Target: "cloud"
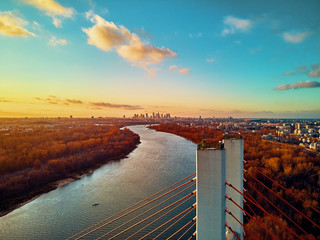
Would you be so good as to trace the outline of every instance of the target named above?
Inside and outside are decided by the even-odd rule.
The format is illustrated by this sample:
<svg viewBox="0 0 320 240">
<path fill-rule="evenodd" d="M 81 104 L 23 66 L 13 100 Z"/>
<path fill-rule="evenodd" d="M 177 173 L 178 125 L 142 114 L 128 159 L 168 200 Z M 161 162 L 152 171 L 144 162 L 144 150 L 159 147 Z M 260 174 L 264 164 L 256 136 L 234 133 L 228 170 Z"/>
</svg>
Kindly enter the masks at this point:
<svg viewBox="0 0 320 240">
<path fill-rule="evenodd" d="M 80 100 L 72 99 L 66 99 L 67 104 L 68 103 L 75 104 L 82 104 L 84 103 Z"/>
<path fill-rule="evenodd" d="M 204 35 L 200 32 L 196 34 L 191 34 L 190 32 L 189 36 L 188 34 L 189 38 L 200 38 Z"/>
<path fill-rule="evenodd" d="M 135 105 L 128 105 L 114 104 L 103 102 L 90 102 L 90 105 L 96 107 L 113 108 L 121 108 L 127 110 L 136 110 L 143 109 L 142 107 Z"/>
<path fill-rule="evenodd" d="M 152 39 L 153 37 L 153 35 L 145 30 L 144 28 L 136 28 L 135 31 L 136 34 L 141 37 L 145 39 Z"/>
<path fill-rule="evenodd" d="M 0 33 L 4 35 L 14 36 L 21 37 L 35 36 L 35 34 L 31 32 L 24 28 L 22 27 L 28 24 L 28 22 L 22 19 L 15 16 L 12 12 L 8 11 L 6 12 L 0 12 Z"/>
<path fill-rule="evenodd" d="M 56 28 L 61 28 L 62 26 L 62 20 L 58 18 L 54 17 L 53 18 L 53 23 Z"/>
<path fill-rule="evenodd" d="M 68 43 L 67 40 L 63 39 L 57 39 L 54 35 L 49 41 L 49 45 L 53 46 L 62 45 L 66 45 Z"/>
<path fill-rule="evenodd" d="M 307 65 L 301 65 L 297 67 L 296 67 L 294 72 L 285 72 L 284 75 L 286 76 L 290 76 L 300 74 L 304 74 L 310 77 L 320 77 L 320 63 L 313 63 L 309 69 Z"/>
<path fill-rule="evenodd" d="M 190 70 L 187 68 L 182 68 L 175 65 L 171 65 L 169 68 L 169 71 L 177 70 L 178 73 L 183 74 L 190 74 Z"/>
<path fill-rule="evenodd" d="M 297 83 L 289 84 L 285 84 L 277 86 L 274 90 L 287 90 L 291 89 L 308 88 L 319 88 L 320 86 L 320 82 L 314 81 L 300 81 Z"/>
<path fill-rule="evenodd" d="M 128 29 L 123 26 L 117 27 L 113 22 L 109 22 L 97 15 L 92 16 L 93 12 L 92 11 L 86 13 L 87 18 L 91 18 L 90 21 L 96 24 L 90 28 L 81 28 L 88 36 L 88 44 L 93 45 L 101 49 L 101 50 L 108 51 L 112 49 L 120 46 L 125 43 L 130 39 L 131 35 Z"/>
<path fill-rule="evenodd" d="M 320 77 L 320 64 L 312 64 L 311 67 L 312 69 L 309 73 L 308 71 L 308 76 L 311 77 Z"/>
<path fill-rule="evenodd" d="M 181 68 L 179 71 L 179 73 L 184 74 L 189 74 L 190 72 L 188 68 Z"/>
<path fill-rule="evenodd" d="M 297 74 L 293 72 L 286 72 L 285 71 L 284 76 L 291 76 Z"/>
<path fill-rule="evenodd" d="M 53 19 L 53 24 L 57 27 L 61 27 L 62 20 L 58 17 L 67 18 L 71 18 L 74 13 L 74 11 L 72 8 L 68 8 L 64 7 L 54 0 L 23 0 L 24 3 L 35 7 L 44 12 Z"/>
<path fill-rule="evenodd" d="M 306 32 L 292 33 L 284 32 L 282 36 L 285 41 L 291 43 L 299 43 L 303 42 L 306 38 L 310 36 L 311 34 L 310 32 Z"/>
<path fill-rule="evenodd" d="M 155 70 L 151 68 L 152 65 L 157 64 L 170 57 L 174 57 L 177 55 L 172 50 L 163 47 L 159 48 L 152 45 L 148 43 L 143 42 L 137 34 L 131 32 L 125 27 L 121 25 L 119 27 L 112 22 L 107 21 L 92 12 L 87 12 L 86 15 L 95 25 L 90 28 L 81 28 L 88 36 L 88 44 L 93 45 L 102 50 L 107 51 L 114 49 L 117 51 L 118 55 L 130 62 L 135 66 L 137 66 L 147 71 L 151 75 L 155 75 Z"/>
<path fill-rule="evenodd" d="M 215 62 L 215 59 L 213 58 L 208 58 L 207 57 L 206 62 L 212 63 Z"/>
<path fill-rule="evenodd" d="M 252 29 L 253 23 L 251 20 L 247 19 L 242 19 L 231 16 L 227 16 L 224 20 L 224 28 L 221 34 L 223 36 L 229 35 L 230 34 L 234 34 L 238 32 L 246 32 L 250 30 L 251 27 Z"/>
<path fill-rule="evenodd" d="M 12 101 L 0 98 L 0 104 L 2 101 L 2 103 L 6 102 L 10 102 Z"/>
<path fill-rule="evenodd" d="M 169 71 L 171 71 L 175 69 L 179 69 L 178 68 L 176 65 L 172 65 L 169 67 Z"/>
<path fill-rule="evenodd" d="M 66 99 L 57 97 L 53 95 L 49 95 L 47 98 L 43 98 L 35 97 L 36 100 L 44 102 L 51 104 L 61 104 L 65 105 L 74 104 L 82 104 L 84 103 L 80 100 L 74 99 Z"/>
</svg>

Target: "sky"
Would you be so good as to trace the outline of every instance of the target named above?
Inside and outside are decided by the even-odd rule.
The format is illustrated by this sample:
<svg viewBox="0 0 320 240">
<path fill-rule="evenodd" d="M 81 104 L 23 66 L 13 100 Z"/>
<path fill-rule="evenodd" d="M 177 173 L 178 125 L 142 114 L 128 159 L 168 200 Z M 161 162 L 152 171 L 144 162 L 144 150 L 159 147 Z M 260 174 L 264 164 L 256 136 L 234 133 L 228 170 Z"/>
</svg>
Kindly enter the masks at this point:
<svg viewBox="0 0 320 240">
<path fill-rule="evenodd" d="M 119 117 L 151 112 L 169 113 L 173 116 L 192 117 L 279 118 L 320 118 L 320 0 L 301 1 L 297 0 L 270 1 L 206 0 L 160 0 L 118 1 L 96 0 L 0 0 L 0 117 L 79 117 Z"/>
</svg>

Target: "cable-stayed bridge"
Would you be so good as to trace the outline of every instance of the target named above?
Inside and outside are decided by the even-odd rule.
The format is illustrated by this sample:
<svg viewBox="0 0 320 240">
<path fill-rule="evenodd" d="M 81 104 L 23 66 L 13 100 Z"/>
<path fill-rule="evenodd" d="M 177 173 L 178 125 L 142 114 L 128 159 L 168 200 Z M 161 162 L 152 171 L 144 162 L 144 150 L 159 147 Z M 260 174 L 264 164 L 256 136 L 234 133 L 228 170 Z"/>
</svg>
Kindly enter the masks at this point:
<svg viewBox="0 0 320 240">
<path fill-rule="evenodd" d="M 256 239 L 257 234 L 243 223 L 245 219 L 250 219 L 264 231 L 265 239 L 314 239 L 309 234 L 320 231 L 319 218 L 313 219 L 305 212 L 286 200 L 284 196 L 291 195 L 303 203 L 304 201 L 292 191 L 274 180 L 259 169 L 255 169 L 255 175 L 247 171 L 242 167 L 246 163 L 243 159 L 243 139 L 227 139 L 224 143 L 213 147 L 205 143 L 198 146 L 197 155 L 197 172 L 138 202 L 116 214 L 105 219 L 72 236 L 68 239 L 200 239 L 238 240 L 245 239 Z M 288 209 L 301 217 L 305 223 L 310 225 L 308 230 L 294 220 L 287 213 Z M 280 195 L 269 187 L 270 185 L 279 187 L 284 194 Z M 320 210 L 310 205 L 310 210 L 320 217 Z M 268 216 L 269 222 L 263 222 L 261 215 Z M 270 208 L 279 214 L 276 215 L 270 213 Z M 265 202 L 261 204 L 254 195 Z M 280 208 L 278 202 L 287 209 Z M 263 193 L 258 189 L 264 189 Z"/>
</svg>

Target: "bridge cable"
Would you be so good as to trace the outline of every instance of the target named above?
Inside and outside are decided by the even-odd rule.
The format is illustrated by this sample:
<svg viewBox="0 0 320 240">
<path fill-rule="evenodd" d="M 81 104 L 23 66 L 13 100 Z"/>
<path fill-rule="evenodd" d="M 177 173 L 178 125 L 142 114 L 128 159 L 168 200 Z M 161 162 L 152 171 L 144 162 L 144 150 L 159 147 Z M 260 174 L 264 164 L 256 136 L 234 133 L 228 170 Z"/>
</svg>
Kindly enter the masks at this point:
<svg viewBox="0 0 320 240">
<path fill-rule="evenodd" d="M 260 171 L 261 170 L 256 169 L 257 173 L 258 172 L 262 175 L 267 178 L 280 187 L 291 194 L 294 197 L 298 199 L 303 202 L 304 202 L 306 201 L 302 199 L 297 195 L 292 192 L 292 190 L 285 187 L 265 174 Z M 315 208 L 311 205 L 310 204 L 310 208 L 311 208 L 315 211 L 320 214 L 320 211 Z"/>
<path fill-rule="evenodd" d="M 259 208 L 266 214 L 272 218 L 273 219 L 284 228 L 286 229 L 294 235 L 301 240 L 303 240 L 300 236 L 291 229 L 283 224 L 283 223 L 280 222 L 278 218 L 275 217 L 266 211 L 262 206 L 257 204 L 249 198 L 242 193 L 236 188 L 231 184 L 227 185 L 229 186 L 239 193 L 241 195 L 246 198 L 246 199 L 250 201 Z"/>
<path fill-rule="evenodd" d="M 300 211 L 287 201 L 278 194 L 271 189 L 269 188 L 264 184 L 256 178 L 251 174 L 247 172 L 247 174 L 249 174 L 252 178 L 258 182 L 267 189 L 279 198 L 293 209 L 305 218 L 315 226 L 320 229 L 320 226 L 317 224 L 312 220 Z"/>
<path fill-rule="evenodd" d="M 292 223 L 305 234 L 307 235 L 307 232 L 303 229 L 294 221 L 286 214 L 279 208 L 270 200 L 266 197 L 259 191 L 254 187 L 251 184 L 247 183 L 249 187 L 255 191 L 260 195 L 270 204 L 275 208 L 282 214 Z"/>
<path fill-rule="evenodd" d="M 177 240 L 183 239 L 181 238 L 194 227 L 196 223 L 196 221 L 194 221 L 194 223 L 180 236 Z"/>
<path fill-rule="evenodd" d="M 167 240 L 170 239 L 177 234 L 186 227 L 194 221 L 193 219 L 191 220 L 182 227 L 179 229 L 169 237 L 165 240 Z"/>
<path fill-rule="evenodd" d="M 175 194 L 171 196 L 172 197 L 166 199 L 149 209 L 143 212 L 131 219 L 123 223 L 115 228 L 114 228 L 103 235 L 104 236 L 106 236 L 118 229 L 122 227 L 130 222 L 131 222 L 141 216 L 149 212 L 157 207 L 173 198 L 190 188 L 196 184 L 193 184 Z"/>
<path fill-rule="evenodd" d="M 232 230 L 231 231 L 237 239 L 237 240 L 241 240 L 240 237 L 235 233 L 237 232 L 234 232 L 232 228 L 231 228 L 227 222 L 226 221 L 225 226 L 229 228 L 228 229 Z"/>
<path fill-rule="evenodd" d="M 190 200 L 193 196 L 185 200 L 176 206 L 172 209 L 167 212 L 154 220 L 147 224 L 143 227 L 138 230 L 138 231 L 131 235 L 127 238 L 124 240 L 127 240 L 131 238 L 135 235 L 140 232 L 147 227 L 151 225 L 155 222 L 162 218 L 166 215 L 168 214 L 186 202 Z"/>
<path fill-rule="evenodd" d="M 113 239 L 118 236 L 122 234 L 127 231 L 128 231 L 141 223 L 145 221 L 162 212 L 172 206 L 183 200 L 188 197 L 189 197 L 194 194 L 192 193 L 189 194 L 173 203 L 162 209 L 153 214 L 137 223 L 124 230 L 110 238 L 109 239 L 109 240 Z M 100 239 L 105 236 L 103 234 L 101 237 L 100 237 L 96 239 Z"/>
<path fill-rule="evenodd" d="M 244 230 L 248 231 L 246 227 L 234 216 L 230 210 L 226 207 L 225 210 L 228 214 L 232 216 L 244 229 Z"/>
<path fill-rule="evenodd" d="M 180 188 L 188 184 L 193 181 L 195 181 L 195 179 L 192 179 L 185 183 L 163 194 L 145 203 L 126 213 L 125 213 L 118 217 L 108 222 L 103 224 L 88 232 L 84 234 L 77 238 L 75 239 L 77 240 L 82 238 L 104 227 L 126 216 L 137 210 L 138 210 L 147 205 L 163 197 Z"/>
<path fill-rule="evenodd" d="M 255 218 L 253 218 L 251 214 L 250 214 L 246 211 L 239 205 L 227 194 L 226 193 L 226 198 L 232 202 L 246 214 L 249 216 L 267 231 L 272 237 L 274 239 L 280 240 L 277 236 L 272 233 L 262 222 Z"/>
<path fill-rule="evenodd" d="M 155 237 L 153 238 L 154 240 L 158 238 L 165 232 L 168 230 L 177 223 L 185 217 L 195 209 L 194 205 L 191 206 L 180 213 L 174 217 L 170 219 L 153 230 L 138 240 L 141 240 L 150 235 L 154 232 L 155 232 L 170 222 L 179 217 L 181 217 L 178 219 Z"/>
<path fill-rule="evenodd" d="M 111 216 L 106 218 L 107 219 L 102 220 L 83 230 L 68 238 L 67 240 L 71 239 L 77 236 L 78 235 L 90 230 L 90 229 L 95 227 L 105 222 L 110 220 L 111 218 L 115 217 L 120 214 L 138 205 L 143 202 L 148 200 L 165 191 L 176 185 L 189 178 L 195 175 L 197 173 L 194 173 L 190 175 L 169 186 L 157 192 L 130 206 Z M 87 235 L 83 235 L 85 236 L 81 236 L 74 239 L 76 240 L 82 238 Z"/>
</svg>

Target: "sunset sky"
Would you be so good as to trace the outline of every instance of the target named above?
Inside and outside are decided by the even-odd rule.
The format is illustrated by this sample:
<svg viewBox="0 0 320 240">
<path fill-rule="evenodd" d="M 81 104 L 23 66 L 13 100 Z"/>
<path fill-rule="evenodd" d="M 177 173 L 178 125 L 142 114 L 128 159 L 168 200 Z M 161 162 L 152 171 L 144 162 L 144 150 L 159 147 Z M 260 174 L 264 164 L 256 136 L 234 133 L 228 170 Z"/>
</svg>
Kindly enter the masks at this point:
<svg viewBox="0 0 320 240">
<path fill-rule="evenodd" d="M 320 118 L 320 0 L 249 1 L 229 0 L 224 1 L 152 0 L 127 1 L 79 0 L 9 0 L 0 2 L 0 117 L 52 117 L 72 115 L 76 117 L 104 116 L 131 116 L 135 113 L 169 113 L 173 116 L 231 117 L 274 118 Z"/>
</svg>

